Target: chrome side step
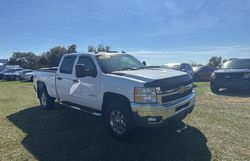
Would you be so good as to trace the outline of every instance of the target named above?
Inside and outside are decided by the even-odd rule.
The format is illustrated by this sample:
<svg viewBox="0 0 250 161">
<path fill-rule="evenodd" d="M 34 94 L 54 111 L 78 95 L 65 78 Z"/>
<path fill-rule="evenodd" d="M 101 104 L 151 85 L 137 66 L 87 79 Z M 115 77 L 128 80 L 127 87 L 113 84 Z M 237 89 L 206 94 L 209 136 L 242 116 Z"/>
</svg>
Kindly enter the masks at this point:
<svg viewBox="0 0 250 161">
<path fill-rule="evenodd" d="M 67 104 L 62 102 L 58 102 L 62 105 L 70 108 L 77 110 L 91 114 L 96 116 L 100 116 L 99 117 L 103 115 L 99 112 L 93 112 L 86 109 L 83 109 L 79 107 L 72 105 Z"/>
</svg>

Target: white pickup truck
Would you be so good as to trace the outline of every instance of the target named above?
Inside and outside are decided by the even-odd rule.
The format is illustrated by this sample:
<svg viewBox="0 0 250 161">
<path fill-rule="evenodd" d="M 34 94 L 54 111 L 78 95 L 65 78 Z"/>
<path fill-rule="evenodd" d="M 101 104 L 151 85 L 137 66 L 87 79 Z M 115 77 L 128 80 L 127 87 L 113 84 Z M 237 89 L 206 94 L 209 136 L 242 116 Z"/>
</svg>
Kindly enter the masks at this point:
<svg viewBox="0 0 250 161">
<path fill-rule="evenodd" d="M 42 108 L 47 109 L 52 108 L 55 100 L 68 107 L 87 112 L 97 116 L 103 116 L 105 124 L 112 135 L 118 138 L 128 138 L 133 132 L 135 127 L 144 126 L 154 126 L 163 124 L 169 120 L 176 119 L 181 120 L 185 118 L 187 114 L 191 113 L 194 107 L 196 94 L 193 88 L 193 84 L 192 77 L 186 73 L 172 70 L 156 69 L 149 69 L 134 57 L 128 54 L 108 53 L 98 53 L 96 54 L 82 53 L 64 55 L 60 63 L 58 68 L 49 68 L 36 71 L 34 75 L 34 86 Z"/>
</svg>

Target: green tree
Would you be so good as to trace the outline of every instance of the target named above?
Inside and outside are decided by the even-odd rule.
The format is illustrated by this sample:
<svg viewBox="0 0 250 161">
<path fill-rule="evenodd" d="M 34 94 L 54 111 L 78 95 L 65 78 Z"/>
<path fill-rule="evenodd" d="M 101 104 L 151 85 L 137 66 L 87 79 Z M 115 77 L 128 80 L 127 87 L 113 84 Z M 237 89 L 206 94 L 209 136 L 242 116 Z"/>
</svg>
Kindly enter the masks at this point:
<svg viewBox="0 0 250 161">
<path fill-rule="evenodd" d="M 88 46 L 88 52 L 96 52 L 96 48 L 93 46 Z"/>
<path fill-rule="evenodd" d="M 110 52 L 111 51 L 110 48 L 111 50 L 110 46 L 107 46 L 100 44 L 96 47 L 92 46 L 93 45 L 88 46 L 88 52 Z"/>
<path fill-rule="evenodd" d="M 54 67 L 58 66 L 59 63 L 61 59 L 64 54 L 68 54 L 68 49 L 64 47 L 58 46 L 51 48 L 50 50 L 45 53 L 45 54 L 47 58 L 49 68 L 50 67 Z"/>
<path fill-rule="evenodd" d="M 77 46 L 74 44 L 71 45 L 67 48 L 59 46 L 54 47 L 49 50 L 50 51 L 45 52 L 38 56 L 31 52 L 14 52 L 9 62 L 10 65 L 19 65 L 24 68 L 36 69 L 38 68 L 49 67 L 53 67 L 58 66 L 59 63 L 61 58 L 64 54 L 74 53 L 78 52 L 76 50 Z"/>
<path fill-rule="evenodd" d="M 46 53 L 42 53 L 44 54 L 37 56 L 37 61 L 36 68 L 42 68 L 50 66 L 48 64 L 48 59 Z"/>
<path fill-rule="evenodd" d="M 20 65 L 20 67 L 24 68 L 35 69 L 37 60 L 37 56 L 34 53 L 30 52 L 14 52 L 10 59 L 9 63 L 7 64 L 14 65 Z"/>
<path fill-rule="evenodd" d="M 221 65 L 222 63 L 222 57 L 221 57 L 214 56 L 210 58 L 209 61 L 208 65 L 210 66 L 217 67 Z"/>
<path fill-rule="evenodd" d="M 73 44 L 69 46 L 68 47 L 68 53 L 76 53 L 77 52 L 76 48 L 78 47 L 74 44 Z"/>
</svg>

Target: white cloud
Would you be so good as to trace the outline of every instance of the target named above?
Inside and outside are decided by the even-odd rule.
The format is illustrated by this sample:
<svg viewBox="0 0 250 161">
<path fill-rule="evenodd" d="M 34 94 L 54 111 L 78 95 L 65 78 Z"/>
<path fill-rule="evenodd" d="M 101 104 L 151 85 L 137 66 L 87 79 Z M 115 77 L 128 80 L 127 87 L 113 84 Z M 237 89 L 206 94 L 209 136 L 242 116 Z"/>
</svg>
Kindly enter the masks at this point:
<svg viewBox="0 0 250 161">
<path fill-rule="evenodd" d="M 238 57 L 236 58 L 245 58 L 250 57 L 250 44 L 246 45 L 241 45 L 225 46 L 195 47 L 192 48 L 172 49 L 162 51 L 152 50 L 130 50 L 129 53 L 130 53 L 142 60 L 146 60 L 152 65 L 158 65 L 171 62 L 193 62 L 206 64 L 207 63 L 209 58 L 213 56 L 220 56 L 225 59 Z"/>
</svg>

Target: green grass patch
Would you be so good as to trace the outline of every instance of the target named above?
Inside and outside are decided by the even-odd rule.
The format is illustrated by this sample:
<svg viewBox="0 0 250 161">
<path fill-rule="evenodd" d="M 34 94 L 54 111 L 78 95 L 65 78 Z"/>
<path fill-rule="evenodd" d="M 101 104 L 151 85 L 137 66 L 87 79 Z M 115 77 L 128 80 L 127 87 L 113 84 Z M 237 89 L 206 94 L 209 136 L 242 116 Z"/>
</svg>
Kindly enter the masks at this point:
<svg viewBox="0 0 250 161">
<path fill-rule="evenodd" d="M 92 160 L 96 161 L 139 160 L 147 161 L 178 160 L 198 161 L 205 160 L 227 160 L 235 161 L 250 160 L 250 98 L 248 95 L 234 94 L 224 92 L 219 95 L 215 95 L 210 92 L 208 83 L 197 83 L 197 104 L 192 114 L 187 117 L 183 122 L 178 125 L 147 129 L 139 129 L 134 139 L 127 142 L 118 141 L 110 136 L 104 127 L 102 119 L 80 112 L 57 105 L 53 110 L 44 110 L 40 109 L 32 83 L 11 81 L 7 82 L 0 81 L 0 160 L 81 160 L 88 161 Z"/>
</svg>

